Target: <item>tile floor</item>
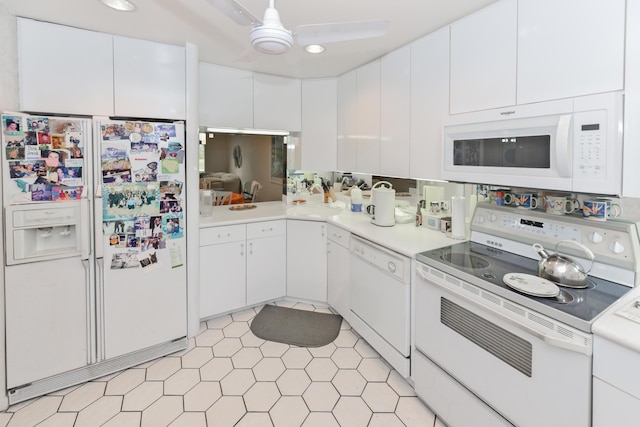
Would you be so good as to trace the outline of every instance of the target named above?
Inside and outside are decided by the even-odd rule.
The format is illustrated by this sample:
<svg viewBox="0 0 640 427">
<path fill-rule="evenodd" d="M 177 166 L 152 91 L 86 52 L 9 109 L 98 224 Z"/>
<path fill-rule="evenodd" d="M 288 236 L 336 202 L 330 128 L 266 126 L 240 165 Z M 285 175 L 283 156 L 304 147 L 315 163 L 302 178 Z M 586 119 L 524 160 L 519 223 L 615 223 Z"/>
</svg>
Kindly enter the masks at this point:
<svg viewBox="0 0 640 427">
<path fill-rule="evenodd" d="M 202 330 L 184 351 L 71 388 L 12 406 L 5 412 L 0 413 L 0 427 L 77 427 L 94 426 L 117 427 L 215 427 L 238 426 L 347 427 L 444 426 L 415 395 L 411 386 L 344 322 L 339 335 L 334 342 L 323 347 L 311 348 L 292 346 L 258 339 L 249 329 L 250 322 L 261 307 L 256 307 L 211 320 L 201 325 Z M 301 309 L 328 312 L 328 308 L 282 300 L 275 304 Z"/>
</svg>

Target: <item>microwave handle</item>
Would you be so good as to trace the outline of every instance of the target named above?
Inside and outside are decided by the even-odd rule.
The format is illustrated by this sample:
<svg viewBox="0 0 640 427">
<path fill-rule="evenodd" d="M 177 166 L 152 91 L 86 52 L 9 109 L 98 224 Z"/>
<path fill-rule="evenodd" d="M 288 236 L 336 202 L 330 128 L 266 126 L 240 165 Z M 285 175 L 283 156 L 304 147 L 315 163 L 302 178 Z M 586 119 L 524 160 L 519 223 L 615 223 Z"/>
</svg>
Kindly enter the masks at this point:
<svg viewBox="0 0 640 427">
<path fill-rule="evenodd" d="M 571 177 L 572 166 L 571 126 L 572 115 L 568 114 L 560 116 L 557 127 L 555 140 L 556 142 L 556 166 L 560 176 L 563 177 Z"/>
</svg>

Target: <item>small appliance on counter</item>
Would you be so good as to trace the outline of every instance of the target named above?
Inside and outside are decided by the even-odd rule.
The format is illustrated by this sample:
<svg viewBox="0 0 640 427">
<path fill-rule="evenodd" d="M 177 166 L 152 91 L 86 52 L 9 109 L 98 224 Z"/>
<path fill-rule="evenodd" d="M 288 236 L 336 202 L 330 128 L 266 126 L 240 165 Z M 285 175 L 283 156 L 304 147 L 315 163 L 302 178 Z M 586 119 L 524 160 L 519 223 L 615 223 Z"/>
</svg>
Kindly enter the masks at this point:
<svg viewBox="0 0 640 427">
<path fill-rule="evenodd" d="M 388 227 L 395 225 L 395 191 L 392 187 L 392 184 L 386 181 L 380 181 L 373 186 L 371 192 L 371 205 L 367 206 L 367 211 L 372 217 L 372 223 L 375 225 Z"/>
</svg>

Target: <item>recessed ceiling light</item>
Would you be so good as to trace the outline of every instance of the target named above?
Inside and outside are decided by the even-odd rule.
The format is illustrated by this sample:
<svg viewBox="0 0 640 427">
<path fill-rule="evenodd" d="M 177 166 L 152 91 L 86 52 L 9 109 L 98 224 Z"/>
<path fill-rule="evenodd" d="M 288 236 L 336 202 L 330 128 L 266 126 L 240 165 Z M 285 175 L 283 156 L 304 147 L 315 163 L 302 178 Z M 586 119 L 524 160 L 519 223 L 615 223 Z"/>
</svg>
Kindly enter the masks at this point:
<svg viewBox="0 0 640 427">
<path fill-rule="evenodd" d="M 321 53 L 325 50 L 324 46 L 316 44 L 312 44 L 304 47 L 304 49 L 306 52 L 314 54 Z"/>
<path fill-rule="evenodd" d="M 132 11 L 136 9 L 136 6 L 131 2 L 127 0 L 99 0 L 100 2 L 109 7 L 120 11 Z"/>
</svg>

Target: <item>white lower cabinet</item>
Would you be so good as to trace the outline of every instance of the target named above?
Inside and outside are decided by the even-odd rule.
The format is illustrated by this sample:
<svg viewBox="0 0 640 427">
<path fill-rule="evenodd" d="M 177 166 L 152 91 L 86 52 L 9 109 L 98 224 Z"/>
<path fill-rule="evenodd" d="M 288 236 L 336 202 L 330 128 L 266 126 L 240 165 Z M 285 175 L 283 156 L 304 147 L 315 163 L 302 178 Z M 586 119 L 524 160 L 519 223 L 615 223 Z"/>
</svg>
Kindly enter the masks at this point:
<svg viewBox="0 0 640 427">
<path fill-rule="evenodd" d="M 247 255 L 246 272 L 247 306 L 283 297 L 286 293 L 286 247 L 287 243 L 286 236 L 287 229 L 285 220 L 263 222 L 247 224 Z"/>
<path fill-rule="evenodd" d="M 326 222 L 298 220 L 287 220 L 287 296 L 302 299 L 323 302 L 327 302 L 327 226 Z"/>
<path fill-rule="evenodd" d="M 206 228 L 201 230 L 200 255 L 200 318 L 207 318 L 247 306 L 283 297 L 286 290 L 286 271 L 285 267 L 286 239 L 286 220 L 278 220 L 246 224 Z"/>
<path fill-rule="evenodd" d="M 350 238 L 350 232 L 329 224 L 327 229 L 328 233 L 327 250 L 327 303 L 348 321 L 350 316 L 349 301 L 350 254 L 349 250 Z"/>
</svg>

